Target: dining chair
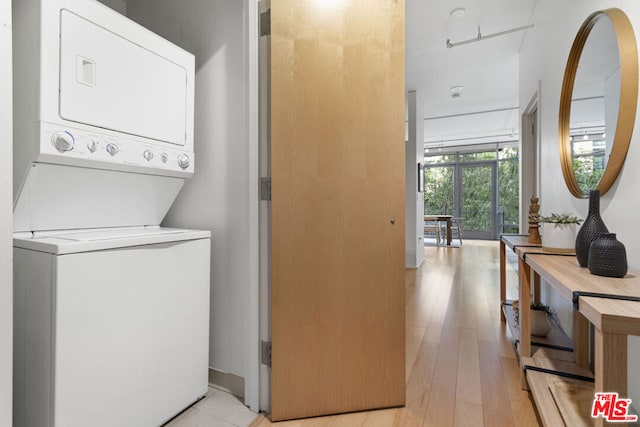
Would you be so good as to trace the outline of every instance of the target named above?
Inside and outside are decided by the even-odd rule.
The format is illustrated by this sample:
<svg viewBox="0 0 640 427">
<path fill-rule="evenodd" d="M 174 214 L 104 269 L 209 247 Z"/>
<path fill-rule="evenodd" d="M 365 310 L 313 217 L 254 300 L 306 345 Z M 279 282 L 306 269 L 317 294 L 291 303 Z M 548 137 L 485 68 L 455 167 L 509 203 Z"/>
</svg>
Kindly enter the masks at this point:
<svg viewBox="0 0 640 427">
<path fill-rule="evenodd" d="M 431 237 L 429 236 L 432 232 L 436 241 L 436 245 L 440 246 L 441 240 L 441 236 L 442 236 L 440 228 L 440 223 L 437 221 L 424 221 L 424 237 Z"/>
</svg>

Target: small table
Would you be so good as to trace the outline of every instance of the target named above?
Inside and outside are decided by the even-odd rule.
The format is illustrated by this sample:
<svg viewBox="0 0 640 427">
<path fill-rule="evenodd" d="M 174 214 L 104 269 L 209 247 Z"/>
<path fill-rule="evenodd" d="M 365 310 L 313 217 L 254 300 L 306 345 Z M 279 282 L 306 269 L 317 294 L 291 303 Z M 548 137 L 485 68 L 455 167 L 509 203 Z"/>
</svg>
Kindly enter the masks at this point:
<svg viewBox="0 0 640 427">
<path fill-rule="evenodd" d="M 451 246 L 452 236 L 451 229 L 452 215 L 424 215 L 424 221 L 446 222 L 447 238 L 447 245 Z"/>
</svg>

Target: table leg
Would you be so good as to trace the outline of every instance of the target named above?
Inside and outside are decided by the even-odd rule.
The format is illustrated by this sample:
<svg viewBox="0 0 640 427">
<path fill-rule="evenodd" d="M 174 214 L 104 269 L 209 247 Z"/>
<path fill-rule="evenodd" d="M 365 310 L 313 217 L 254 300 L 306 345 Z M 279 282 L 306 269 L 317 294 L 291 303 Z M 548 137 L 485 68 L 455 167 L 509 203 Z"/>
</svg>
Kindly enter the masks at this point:
<svg viewBox="0 0 640 427">
<path fill-rule="evenodd" d="M 506 247 L 505 243 L 501 239 L 499 248 L 500 258 L 500 318 L 503 323 L 506 319 L 503 311 L 502 306 L 506 301 L 506 255 L 505 253 Z"/>
<path fill-rule="evenodd" d="M 519 283 L 519 315 L 520 337 L 520 345 L 519 350 L 521 367 L 523 369 L 524 359 L 531 357 L 530 313 L 531 297 L 531 267 L 520 257 L 518 257 Z M 523 389 L 527 389 L 528 387 L 524 371 L 521 369 L 521 385 Z"/>
<path fill-rule="evenodd" d="M 534 272 L 532 285 L 533 297 L 533 302 L 538 303 L 542 302 L 541 301 L 541 283 L 540 276 L 536 273 Z"/>
<path fill-rule="evenodd" d="M 452 219 L 448 217 L 446 222 L 447 224 L 446 228 L 447 230 L 447 245 L 449 246 L 451 245 L 452 237 L 452 232 L 451 227 Z"/>
<path fill-rule="evenodd" d="M 627 393 L 627 335 L 616 334 L 604 332 L 596 328 L 595 333 L 595 392 L 618 392 L 620 398 L 628 398 Z M 603 417 L 598 417 L 595 421 L 595 426 L 601 426 L 605 425 Z M 626 423 L 615 423 L 619 426 L 626 426 Z"/>
<path fill-rule="evenodd" d="M 577 366 L 583 368 L 589 368 L 589 321 L 577 310 L 573 310 L 573 336 L 575 360 Z"/>
</svg>

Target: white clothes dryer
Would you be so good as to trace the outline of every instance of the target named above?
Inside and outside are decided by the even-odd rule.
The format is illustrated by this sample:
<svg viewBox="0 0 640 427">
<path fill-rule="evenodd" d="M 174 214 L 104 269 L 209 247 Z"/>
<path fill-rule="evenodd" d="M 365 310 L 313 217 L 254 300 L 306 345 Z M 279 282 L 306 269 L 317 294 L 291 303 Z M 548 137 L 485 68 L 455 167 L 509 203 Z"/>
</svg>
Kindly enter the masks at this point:
<svg viewBox="0 0 640 427">
<path fill-rule="evenodd" d="M 15 343 L 14 350 L 14 425 L 24 427 L 98 427 L 102 426 L 139 427 L 160 425 L 203 396 L 207 390 L 208 356 L 210 232 L 149 227 L 122 228 L 42 233 L 34 236 L 29 233 L 14 238 Z"/>
</svg>

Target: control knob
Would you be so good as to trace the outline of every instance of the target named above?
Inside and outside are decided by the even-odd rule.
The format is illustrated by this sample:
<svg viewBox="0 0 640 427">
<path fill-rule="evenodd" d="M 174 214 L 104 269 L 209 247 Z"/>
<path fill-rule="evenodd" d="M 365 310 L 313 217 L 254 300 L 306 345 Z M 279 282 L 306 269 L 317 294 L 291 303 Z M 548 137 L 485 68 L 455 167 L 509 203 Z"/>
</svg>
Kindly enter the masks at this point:
<svg viewBox="0 0 640 427">
<path fill-rule="evenodd" d="M 75 140 L 72 134 L 67 131 L 62 132 L 57 132 L 52 135 L 52 143 L 56 150 L 62 153 L 72 150 L 74 146 Z"/>
<path fill-rule="evenodd" d="M 115 156 L 119 151 L 119 149 L 117 145 L 113 143 L 110 143 L 106 145 L 106 150 L 111 156 Z"/>
<path fill-rule="evenodd" d="M 143 157 L 148 161 L 152 160 L 154 158 L 154 154 L 153 152 L 149 150 L 145 150 L 143 154 Z"/>
<path fill-rule="evenodd" d="M 167 163 L 168 159 L 168 154 L 166 153 L 161 153 L 161 160 L 163 163 Z"/>
<path fill-rule="evenodd" d="M 185 154 L 181 154 L 178 158 L 178 163 L 179 167 L 183 169 L 187 169 L 189 167 L 190 163 L 190 158 Z"/>
<path fill-rule="evenodd" d="M 96 152 L 96 151 L 98 147 L 98 143 L 95 139 L 91 139 L 87 144 L 87 146 L 88 150 L 92 153 Z"/>
</svg>

